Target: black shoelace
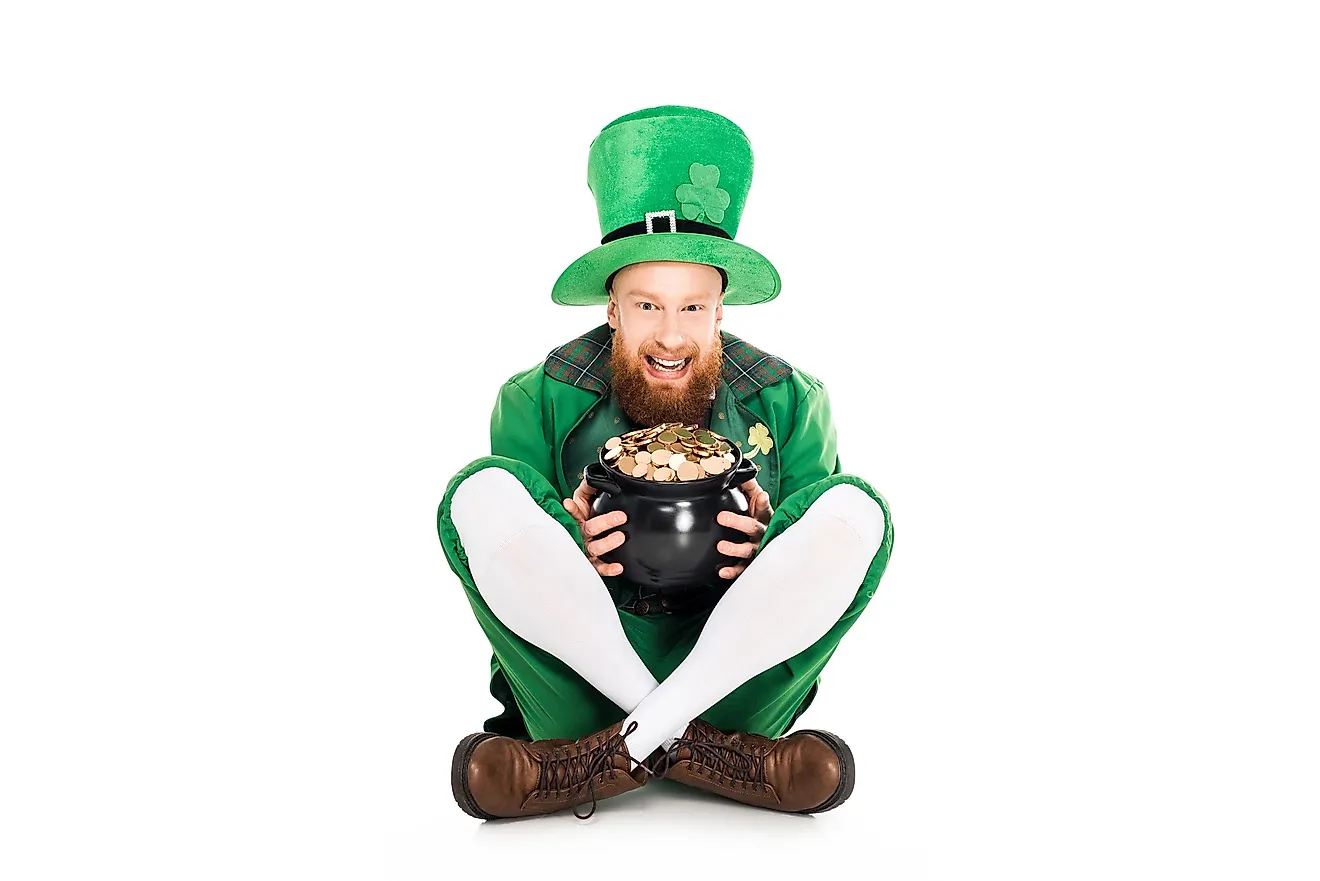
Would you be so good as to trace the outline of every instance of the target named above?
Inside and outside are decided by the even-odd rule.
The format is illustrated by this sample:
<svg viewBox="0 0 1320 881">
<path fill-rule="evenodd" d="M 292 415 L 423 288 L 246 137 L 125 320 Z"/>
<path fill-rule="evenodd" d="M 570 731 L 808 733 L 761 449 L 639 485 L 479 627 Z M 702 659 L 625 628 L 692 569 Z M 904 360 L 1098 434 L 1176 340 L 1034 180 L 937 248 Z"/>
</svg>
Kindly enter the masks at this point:
<svg viewBox="0 0 1320 881">
<path fill-rule="evenodd" d="M 551 758 L 539 758 L 540 768 L 536 798 L 551 798 L 555 792 L 567 790 L 576 817 L 584 820 L 593 816 L 597 803 L 595 788 L 598 778 L 613 779 L 621 771 L 613 765 L 614 756 L 621 754 L 627 755 L 624 738 L 637 729 L 635 720 L 626 730 L 613 734 L 597 747 Z M 592 805 L 586 815 L 578 814 L 576 796 L 584 787 L 587 791 Z"/>
<path fill-rule="evenodd" d="M 713 727 L 697 726 L 694 739 L 677 738 L 666 751 L 649 764 L 652 775 L 663 777 L 672 763 L 676 761 L 681 750 L 686 749 L 691 753 L 690 763 L 695 768 L 706 768 L 717 774 L 746 785 L 767 786 L 764 763 L 765 755 L 752 749 L 749 745 L 723 743 L 723 736 Z"/>
</svg>

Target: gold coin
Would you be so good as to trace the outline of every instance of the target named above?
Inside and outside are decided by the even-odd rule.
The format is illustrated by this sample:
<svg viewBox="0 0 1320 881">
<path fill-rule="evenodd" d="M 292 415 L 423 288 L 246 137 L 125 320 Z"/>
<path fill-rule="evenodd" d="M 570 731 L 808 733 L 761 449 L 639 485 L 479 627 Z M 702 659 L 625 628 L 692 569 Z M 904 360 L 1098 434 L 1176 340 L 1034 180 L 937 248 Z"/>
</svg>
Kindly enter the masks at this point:
<svg viewBox="0 0 1320 881">
<path fill-rule="evenodd" d="M 631 474 L 637 463 L 631 456 L 623 456 L 616 464 L 620 471 Z"/>
<path fill-rule="evenodd" d="M 637 464 L 650 464 L 651 460 L 651 454 L 643 449 L 635 455 L 635 460 Z"/>
<path fill-rule="evenodd" d="M 682 463 L 690 460 L 681 452 L 673 452 L 667 464 L 671 468 L 676 469 L 680 467 Z"/>
<path fill-rule="evenodd" d="M 620 446 L 622 439 L 617 436 L 608 439 L 605 443 L 605 447 L 608 449 L 612 449 Z"/>
<path fill-rule="evenodd" d="M 696 464 L 690 461 L 685 460 L 677 469 L 677 474 L 680 479 L 685 481 L 697 479 L 699 475 L 699 470 Z"/>
<path fill-rule="evenodd" d="M 668 481 L 673 479 L 675 472 L 671 469 L 667 467 L 658 467 L 654 474 L 654 480 L 660 482 Z"/>
<path fill-rule="evenodd" d="M 662 447 L 657 451 L 651 453 L 651 461 L 659 467 L 669 466 L 672 456 L 671 452 L 666 448 Z"/>
<path fill-rule="evenodd" d="M 637 463 L 631 471 L 631 476 L 638 478 L 642 478 L 646 476 L 650 467 L 648 464 Z"/>
<path fill-rule="evenodd" d="M 622 447 L 616 446 L 607 450 L 604 455 L 605 461 L 611 461 L 619 457 L 623 452 Z"/>
<path fill-rule="evenodd" d="M 723 459 L 711 457 L 704 459 L 699 463 L 708 474 L 717 474 L 723 472 L 725 463 Z"/>
<path fill-rule="evenodd" d="M 658 469 L 652 464 L 647 465 L 647 473 L 645 479 L 654 481 L 655 477 L 655 474 Z"/>
<path fill-rule="evenodd" d="M 667 444 L 672 444 L 678 440 L 678 436 L 671 431 L 666 431 L 659 435 L 658 439 L 660 443 Z"/>
</svg>

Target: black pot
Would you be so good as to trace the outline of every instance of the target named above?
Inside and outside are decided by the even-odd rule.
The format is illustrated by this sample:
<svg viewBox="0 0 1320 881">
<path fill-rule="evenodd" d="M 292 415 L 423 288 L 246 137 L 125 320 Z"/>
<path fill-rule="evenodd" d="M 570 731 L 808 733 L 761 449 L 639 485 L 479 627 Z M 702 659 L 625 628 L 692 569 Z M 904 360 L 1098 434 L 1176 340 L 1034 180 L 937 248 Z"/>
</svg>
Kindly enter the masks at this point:
<svg viewBox="0 0 1320 881">
<path fill-rule="evenodd" d="M 755 476 L 760 467 L 744 458 L 738 445 L 731 445 L 737 456 L 731 468 L 724 473 L 695 480 L 655 482 L 626 475 L 606 464 L 602 448 L 598 463 L 592 463 L 583 471 L 586 483 L 598 491 L 591 503 L 591 517 L 622 509 L 628 517 L 624 524 L 597 538 L 619 531 L 626 536 L 623 544 L 599 557 L 604 562 L 623 564 L 622 578 L 658 590 L 702 585 L 727 586 L 730 582 L 719 577 L 719 569 L 747 561 L 718 552 L 718 541 L 725 539 L 738 544 L 752 540 L 745 532 L 720 525 L 715 518 L 721 510 L 747 515 L 750 502 L 738 486 Z"/>
</svg>

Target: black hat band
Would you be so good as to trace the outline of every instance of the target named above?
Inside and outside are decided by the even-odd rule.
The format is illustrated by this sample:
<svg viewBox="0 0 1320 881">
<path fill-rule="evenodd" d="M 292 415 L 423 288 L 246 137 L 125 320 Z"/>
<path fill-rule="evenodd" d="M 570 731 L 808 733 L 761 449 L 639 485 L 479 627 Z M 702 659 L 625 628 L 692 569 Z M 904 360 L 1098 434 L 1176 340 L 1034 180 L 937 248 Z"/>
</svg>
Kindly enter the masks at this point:
<svg viewBox="0 0 1320 881">
<path fill-rule="evenodd" d="M 647 215 L 647 219 L 622 226 L 610 232 L 601 239 L 602 245 L 621 238 L 651 233 L 684 232 L 716 236 L 732 240 L 732 236 L 720 228 L 707 224 L 677 217 L 673 210 L 661 212 L 652 212 Z"/>
</svg>

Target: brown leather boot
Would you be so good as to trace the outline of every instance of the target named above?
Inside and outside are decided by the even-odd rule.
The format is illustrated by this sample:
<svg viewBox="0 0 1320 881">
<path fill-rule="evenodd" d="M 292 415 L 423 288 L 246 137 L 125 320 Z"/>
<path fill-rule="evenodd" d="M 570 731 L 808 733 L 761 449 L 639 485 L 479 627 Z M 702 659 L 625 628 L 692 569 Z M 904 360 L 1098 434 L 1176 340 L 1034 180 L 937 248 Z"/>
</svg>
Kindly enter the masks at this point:
<svg viewBox="0 0 1320 881">
<path fill-rule="evenodd" d="M 594 813 L 596 802 L 641 787 L 649 774 L 644 767 L 633 768 L 623 737 L 637 726 L 633 722 L 629 732 L 620 733 L 621 722 L 580 740 L 562 739 L 524 741 L 487 733 L 472 734 L 460 741 L 454 753 L 451 776 L 452 791 L 459 806 L 469 815 L 482 819 L 518 817 L 550 813 L 571 807 L 579 818 L 586 819 Z M 585 815 L 577 814 L 577 806 L 590 798 L 591 808 Z"/>
<path fill-rule="evenodd" d="M 786 812 L 815 813 L 836 808 L 851 795 L 856 778 L 852 752 L 843 740 L 825 731 L 805 730 L 777 739 L 739 732 L 726 733 L 699 719 L 691 723 L 681 737 L 667 751 L 654 753 L 648 765 L 654 775 L 713 792 L 743 803 Z"/>
</svg>

